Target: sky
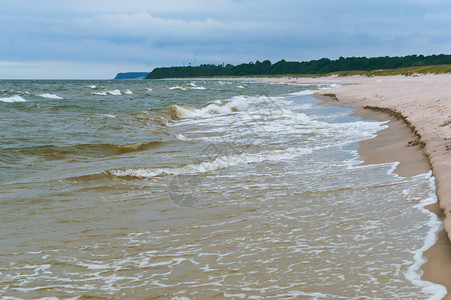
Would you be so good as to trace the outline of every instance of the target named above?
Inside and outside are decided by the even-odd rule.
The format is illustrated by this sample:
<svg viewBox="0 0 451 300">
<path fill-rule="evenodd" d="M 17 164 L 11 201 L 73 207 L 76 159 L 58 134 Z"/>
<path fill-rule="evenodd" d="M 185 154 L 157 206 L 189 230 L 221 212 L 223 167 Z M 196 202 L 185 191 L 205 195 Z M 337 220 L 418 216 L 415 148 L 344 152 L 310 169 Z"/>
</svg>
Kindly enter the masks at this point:
<svg viewBox="0 0 451 300">
<path fill-rule="evenodd" d="M 0 79 L 111 79 L 119 72 L 150 72 L 154 67 L 208 64 L 237 64 L 268 59 L 274 63 L 282 59 L 293 61 L 358 56 L 400 56 L 414 54 L 451 54 L 451 0 L 308 0 L 120 0 L 0 0 Z"/>
</svg>

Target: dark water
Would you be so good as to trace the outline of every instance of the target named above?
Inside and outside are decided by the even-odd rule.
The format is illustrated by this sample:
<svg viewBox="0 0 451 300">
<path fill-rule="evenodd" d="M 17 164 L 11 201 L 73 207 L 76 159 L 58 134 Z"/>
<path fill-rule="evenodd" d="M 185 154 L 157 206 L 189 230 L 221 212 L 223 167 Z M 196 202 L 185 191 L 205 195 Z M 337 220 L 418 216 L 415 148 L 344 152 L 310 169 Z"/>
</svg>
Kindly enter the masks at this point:
<svg viewBox="0 0 451 300">
<path fill-rule="evenodd" d="M 446 292 L 443 287 L 421 280 L 422 252 L 434 243 L 440 222 L 422 207 L 435 201 L 433 178 L 428 173 L 406 178 L 392 174 L 395 164 L 361 166 L 356 149 L 358 140 L 370 138 L 386 125 L 382 122 L 363 121 L 349 116 L 352 110 L 339 107 L 320 107 L 310 94 L 327 86 L 269 84 L 235 80 L 192 81 L 0 81 L 0 295 L 4 297 L 31 298 L 47 297 L 146 298 L 154 297 L 221 298 L 406 298 L 442 297 Z"/>
</svg>

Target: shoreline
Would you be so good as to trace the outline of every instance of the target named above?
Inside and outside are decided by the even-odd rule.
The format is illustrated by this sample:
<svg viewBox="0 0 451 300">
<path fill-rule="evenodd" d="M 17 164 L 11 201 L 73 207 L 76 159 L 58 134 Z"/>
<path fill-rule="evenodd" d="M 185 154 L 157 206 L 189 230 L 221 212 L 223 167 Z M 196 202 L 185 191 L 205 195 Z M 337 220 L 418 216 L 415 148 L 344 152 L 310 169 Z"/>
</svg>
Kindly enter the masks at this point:
<svg viewBox="0 0 451 300">
<path fill-rule="evenodd" d="M 305 84 L 341 84 L 346 85 L 340 87 L 318 92 L 314 96 L 321 100 L 327 105 L 337 105 L 351 107 L 357 110 L 354 114 L 365 119 L 380 120 L 390 120 L 388 128 L 378 132 L 376 138 L 359 142 L 359 152 L 368 164 L 375 163 L 399 161 L 395 173 L 401 176 L 410 176 L 426 172 L 431 169 L 436 182 L 436 192 L 438 203 L 424 207 L 434 213 L 443 221 L 445 228 L 438 233 L 437 242 L 422 254 L 428 259 L 420 268 L 423 272 L 422 279 L 443 285 L 447 288 L 448 294 L 444 299 L 451 299 L 451 185 L 446 185 L 451 179 L 451 88 L 449 84 L 451 80 L 451 75 L 447 74 L 443 75 L 401 76 L 367 77 L 358 76 L 344 77 L 333 76 L 324 78 L 299 78 L 293 79 L 285 78 L 263 79 L 263 82 Z"/>
<path fill-rule="evenodd" d="M 391 162 L 400 162 L 393 172 L 399 176 L 408 177 L 428 172 L 432 169 L 427 157 L 423 153 L 423 145 L 419 143 L 415 143 L 412 145 L 411 141 L 416 141 L 417 137 L 408 125 L 402 120 L 384 112 L 357 107 L 352 115 L 360 117 L 365 120 L 388 121 L 388 127 L 378 132 L 376 137 L 366 140 L 360 141 L 358 151 L 364 160 L 363 165 L 384 163 Z M 423 272 L 421 279 L 442 285 L 446 287 L 448 294 L 444 299 L 451 299 L 451 244 L 447 236 L 445 229 L 441 229 L 437 235 L 437 242 L 422 254 L 428 259 L 420 268 Z M 317 93 L 314 97 L 320 100 L 322 105 L 343 105 L 332 97 Z M 443 222 L 444 217 L 438 202 L 424 207 L 433 213 Z"/>
</svg>

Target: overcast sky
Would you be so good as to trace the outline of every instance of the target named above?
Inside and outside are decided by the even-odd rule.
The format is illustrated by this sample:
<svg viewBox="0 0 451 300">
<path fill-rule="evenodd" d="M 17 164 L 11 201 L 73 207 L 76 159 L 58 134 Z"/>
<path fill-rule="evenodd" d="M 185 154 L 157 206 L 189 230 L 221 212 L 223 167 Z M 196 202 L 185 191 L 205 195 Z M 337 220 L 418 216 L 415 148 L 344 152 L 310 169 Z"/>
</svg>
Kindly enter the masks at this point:
<svg viewBox="0 0 451 300">
<path fill-rule="evenodd" d="M 281 59 L 297 61 L 316 59 L 324 57 L 335 59 L 341 56 L 399 56 L 411 54 L 451 54 L 451 0 L 308 0 L 120 0 L 0 0 L 0 78 L 102 79 L 113 78 L 117 72 L 136 71 L 151 71 L 153 67 L 210 63 L 228 63 L 235 64 L 252 61 L 270 59 L 273 63 Z"/>
</svg>

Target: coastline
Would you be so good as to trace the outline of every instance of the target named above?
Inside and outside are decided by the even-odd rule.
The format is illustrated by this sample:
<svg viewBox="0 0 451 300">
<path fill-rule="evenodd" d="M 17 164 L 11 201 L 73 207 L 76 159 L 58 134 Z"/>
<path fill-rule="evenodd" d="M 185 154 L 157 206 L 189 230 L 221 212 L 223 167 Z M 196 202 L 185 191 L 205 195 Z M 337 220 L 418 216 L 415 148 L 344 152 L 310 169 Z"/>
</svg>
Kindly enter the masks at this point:
<svg viewBox="0 0 451 300">
<path fill-rule="evenodd" d="M 377 137 L 370 140 L 362 141 L 359 146 L 359 152 L 367 164 L 398 161 L 399 164 L 394 172 L 401 176 L 412 176 L 429 171 L 431 168 L 436 181 L 436 191 L 438 203 L 425 207 L 443 220 L 445 229 L 439 232 L 437 242 L 430 248 L 423 253 L 427 260 L 421 267 L 423 271 L 422 279 L 443 285 L 447 288 L 448 294 L 444 299 L 451 299 L 451 186 L 446 184 L 451 178 L 451 88 L 449 84 L 451 80 L 451 75 L 428 75 L 411 77 L 401 76 L 371 77 L 354 76 L 348 77 L 304 78 L 295 79 L 291 78 L 264 79 L 265 82 L 285 82 L 299 84 L 343 84 L 344 86 L 320 92 L 314 95 L 328 105 L 340 105 L 355 108 L 355 114 L 365 119 L 380 120 L 389 120 L 389 127 L 379 132 Z"/>
<path fill-rule="evenodd" d="M 431 168 L 428 160 L 423 153 L 423 145 L 414 143 L 413 145 L 409 142 L 417 140 L 416 136 L 403 120 L 398 119 L 385 113 L 357 107 L 355 111 L 352 115 L 358 116 L 366 120 L 384 121 L 389 120 L 388 127 L 378 132 L 376 137 L 371 139 L 360 141 L 358 151 L 364 160 L 364 165 L 392 162 L 400 162 L 393 172 L 400 176 L 407 177 L 414 176 L 423 173 L 429 172 Z M 420 268 L 423 272 L 422 279 L 428 281 L 440 284 L 447 288 L 449 294 L 443 299 L 451 299 L 449 292 L 451 289 L 451 244 L 444 229 L 442 229 L 438 234 L 436 243 L 422 254 L 428 259 Z M 320 94 L 315 96 L 324 105 L 341 105 L 337 100 L 332 100 L 330 96 L 325 96 Z M 443 221 L 443 214 L 438 202 L 425 207 Z"/>
</svg>

